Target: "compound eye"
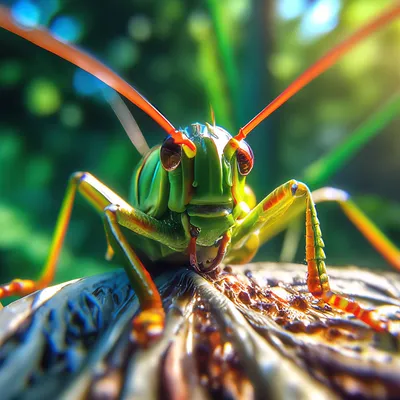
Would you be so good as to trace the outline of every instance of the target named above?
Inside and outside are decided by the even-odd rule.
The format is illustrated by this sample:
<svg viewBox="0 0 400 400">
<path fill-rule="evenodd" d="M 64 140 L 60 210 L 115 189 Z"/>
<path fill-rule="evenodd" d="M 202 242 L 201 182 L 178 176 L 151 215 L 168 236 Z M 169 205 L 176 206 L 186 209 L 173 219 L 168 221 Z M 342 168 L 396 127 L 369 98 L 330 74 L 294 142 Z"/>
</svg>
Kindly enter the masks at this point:
<svg viewBox="0 0 400 400">
<path fill-rule="evenodd" d="M 240 146 L 237 150 L 236 155 L 237 159 L 238 167 L 240 174 L 245 176 L 249 174 L 251 171 L 253 167 L 254 163 L 254 157 L 253 152 L 249 145 L 244 141 L 242 141 L 244 140 L 240 141 Z"/>
<path fill-rule="evenodd" d="M 176 169 L 179 165 L 181 161 L 182 155 L 182 149 L 181 145 L 175 143 L 173 138 L 169 135 L 164 141 L 161 147 L 160 152 L 160 157 L 163 168 L 167 171 L 172 171 Z"/>
</svg>

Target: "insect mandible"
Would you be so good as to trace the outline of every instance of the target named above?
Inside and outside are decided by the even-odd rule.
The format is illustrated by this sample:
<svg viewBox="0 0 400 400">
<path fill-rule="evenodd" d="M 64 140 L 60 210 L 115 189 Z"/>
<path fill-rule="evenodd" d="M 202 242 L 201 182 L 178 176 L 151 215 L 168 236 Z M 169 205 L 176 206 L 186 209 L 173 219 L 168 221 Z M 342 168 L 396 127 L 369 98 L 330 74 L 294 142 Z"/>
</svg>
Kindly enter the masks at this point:
<svg viewBox="0 0 400 400">
<path fill-rule="evenodd" d="M 246 176 L 251 172 L 254 162 L 252 150 L 244 139 L 261 122 L 297 92 L 332 65 L 357 43 L 374 31 L 400 16 L 400 6 L 397 5 L 372 21 L 333 49 L 308 69 L 234 136 L 212 123 L 195 123 L 183 130 L 178 130 L 153 106 L 130 85 L 104 65 L 79 49 L 57 39 L 42 28 L 26 29 L 15 23 L 8 8 L 0 7 L 0 26 L 67 60 L 98 78 L 143 110 L 166 131 L 167 136 L 162 144 L 150 150 L 135 169 L 129 204 L 88 172 L 78 172 L 71 176 L 57 223 L 48 259 L 38 280 L 16 279 L 0 287 L 0 298 L 16 295 L 25 295 L 48 286 L 53 280 L 58 259 L 67 229 L 76 193 L 80 193 L 103 218 L 107 242 L 107 260 L 116 256 L 122 263 L 140 302 L 141 310 L 132 323 L 134 336 L 142 345 L 159 336 L 163 331 L 165 316 L 161 298 L 151 276 L 145 266 L 157 261 L 190 266 L 203 275 L 209 276 L 218 275 L 222 261 L 238 264 L 248 262 L 270 235 L 273 225 L 278 221 L 282 227 L 290 223 L 288 209 L 306 213 L 306 260 L 308 268 L 307 285 L 311 294 L 338 309 L 351 313 L 378 331 L 389 330 L 389 322 L 380 319 L 374 310 L 365 309 L 355 301 L 344 297 L 331 290 L 325 264 L 324 244 L 315 206 L 317 202 L 330 201 L 338 202 L 347 216 L 372 244 L 391 264 L 400 270 L 400 252 L 351 201 L 347 193 L 334 188 L 322 188 L 312 194 L 304 183 L 291 180 L 275 189 L 258 204 L 252 192 L 246 185 Z"/>
</svg>

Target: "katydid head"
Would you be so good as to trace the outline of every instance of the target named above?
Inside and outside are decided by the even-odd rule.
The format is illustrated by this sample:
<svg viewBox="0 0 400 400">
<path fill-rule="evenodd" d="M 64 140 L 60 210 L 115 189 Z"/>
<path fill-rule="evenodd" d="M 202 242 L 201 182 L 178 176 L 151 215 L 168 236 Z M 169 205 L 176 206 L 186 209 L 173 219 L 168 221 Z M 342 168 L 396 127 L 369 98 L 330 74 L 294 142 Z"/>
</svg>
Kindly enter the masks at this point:
<svg viewBox="0 0 400 400">
<path fill-rule="evenodd" d="M 228 143 L 232 140 L 232 136 L 223 128 L 206 124 L 195 123 L 181 132 L 188 139 L 196 146 L 196 154 L 193 158 L 187 156 L 180 145 L 170 136 L 165 139 L 160 149 L 160 160 L 164 169 L 169 175 L 169 179 L 173 192 L 175 184 L 184 187 L 191 194 L 187 197 L 185 205 L 180 203 L 178 209 L 170 208 L 175 211 L 182 211 L 184 205 L 189 215 L 202 217 L 221 216 L 231 213 L 238 200 L 244 197 L 244 184 L 246 176 L 250 173 L 254 163 L 253 153 L 249 145 L 244 141 L 238 142 L 238 147 L 227 156 L 225 149 Z"/>
</svg>

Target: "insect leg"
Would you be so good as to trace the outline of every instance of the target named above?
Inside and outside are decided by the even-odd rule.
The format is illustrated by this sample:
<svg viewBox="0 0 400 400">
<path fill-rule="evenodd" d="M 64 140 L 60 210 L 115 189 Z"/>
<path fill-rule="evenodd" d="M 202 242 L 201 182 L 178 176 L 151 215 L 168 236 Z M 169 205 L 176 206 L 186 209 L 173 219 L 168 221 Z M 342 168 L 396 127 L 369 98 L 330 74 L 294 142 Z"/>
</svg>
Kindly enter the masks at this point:
<svg viewBox="0 0 400 400">
<path fill-rule="evenodd" d="M 119 253 L 123 255 L 125 270 L 140 301 L 141 311 L 137 317 L 133 320 L 133 333 L 137 341 L 142 344 L 146 345 L 151 338 L 155 338 L 162 333 L 164 327 L 165 315 L 160 295 L 150 275 L 137 255 L 129 244 L 122 232 L 120 222 L 123 218 L 130 219 L 129 210 L 125 210 L 117 205 L 111 205 L 105 208 L 104 215 L 105 227 L 109 245 Z M 143 226 L 138 226 L 139 230 L 153 227 L 149 226 Z"/>
<path fill-rule="evenodd" d="M 175 248 L 186 248 L 188 239 L 182 226 L 171 227 L 171 223 L 167 225 L 135 209 L 89 173 L 78 172 L 71 177 L 57 222 L 52 244 L 46 264 L 40 277 L 37 281 L 16 279 L 6 285 L 0 286 L 0 299 L 12 295 L 25 295 L 49 285 L 54 277 L 56 266 L 67 229 L 75 197 L 77 191 L 100 213 L 104 215 L 108 247 L 107 254 L 109 258 L 115 250 L 125 259 L 124 267 L 139 299 L 142 311 L 134 321 L 134 332 L 137 336 L 138 341 L 142 343 L 161 332 L 164 324 L 164 313 L 160 296 L 156 287 L 150 275 L 125 238 L 120 228 L 120 224 L 138 234 L 171 246 Z"/>
<path fill-rule="evenodd" d="M 163 227 L 161 222 L 157 221 L 141 212 L 134 209 L 121 198 L 89 173 L 79 172 L 72 175 L 69 182 L 59 215 L 47 261 L 41 275 L 37 281 L 16 279 L 7 284 L 0 287 L 0 298 L 7 297 L 13 295 L 25 295 L 47 286 L 53 281 L 57 263 L 65 236 L 74 202 L 75 197 L 77 190 L 101 215 L 107 206 L 117 205 L 129 214 L 129 221 L 125 223 L 128 228 L 141 235 L 149 237 L 149 238 L 173 245 L 178 239 L 184 241 L 179 232 L 175 231 L 171 233 Z M 149 277 L 148 273 L 143 269 L 139 269 L 138 273 L 138 281 L 142 282 L 146 282 L 149 286 L 154 285 Z M 107 255 L 111 255 L 112 250 L 109 246 Z M 146 302 L 147 298 L 142 299 Z"/>
<path fill-rule="evenodd" d="M 256 206 L 241 222 L 232 232 L 232 249 L 239 249 L 250 239 L 258 233 L 268 230 L 268 226 L 281 225 L 281 220 L 287 221 L 287 214 L 291 214 L 291 208 L 297 210 L 305 207 L 306 213 L 306 260 L 308 268 L 307 285 L 312 295 L 330 304 L 336 308 L 353 314 L 360 320 L 364 321 L 376 330 L 387 330 L 387 324 L 383 321 L 379 320 L 374 310 L 367 310 L 363 308 L 356 302 L 335 293 L 331 290 L 325 264 L 325 254 L 323 250 L 324 244 L 316 210 L 311 193 L 305 184 L 291 180 L 276 189 Z"/>
<path fill-rule="evenodd" d="M 329 187 L 325 187 L 312 192 L 314 203 L 327 202 L 338 202 L 345 214 L 349 219 L 366 238 L 377 251 L 392 265 L 397 269 L 400 270 L 400 251 L 381 231 L 360 209 L 351 199 L 348 193 L 339 189 Z"/>
<path fill-rule="evenodd" d="M 76 194 L 78 190 L 98 212 L 102 212 L 107 205 L 112 204 L 120 204 L 126 207 L 130 207 L 126 202 L 91 175 L 89 173 L 77 172 L 72 175 L 69 181 L 64 199 L 61 207 L 48 257 L 46 263 L 38 280 L 26 280 L 16 279 L 7 284 L 0 286 L 0 299 L 14 295 L 23 296 L 44 288 L 50 285 L 54 278 L 57 264 L 67 230 Z"/>
<path fill-rule="evenodd" d="M 47 287 L 53 280 L 59 255 L 67 229 L 77 189 L 81 181 L 83 173 L 75 173 L 70 179 L 61 208 L 53 237 L 53 239 L 47 260 L 42 272 L 38 280 L 29 280 L 13 279 L 10 283 L 0 286 L 0 298 L 5 298 L 14 295 L 24 296 L 40 289 Z"/>
</svg>

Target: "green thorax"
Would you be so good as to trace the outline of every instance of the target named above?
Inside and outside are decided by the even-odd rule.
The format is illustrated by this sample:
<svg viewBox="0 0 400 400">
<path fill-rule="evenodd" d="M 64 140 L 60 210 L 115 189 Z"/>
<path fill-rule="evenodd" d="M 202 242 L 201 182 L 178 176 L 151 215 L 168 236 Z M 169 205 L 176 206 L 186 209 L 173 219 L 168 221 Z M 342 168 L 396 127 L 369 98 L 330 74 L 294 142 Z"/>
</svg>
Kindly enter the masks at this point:
<svg viewBox="0 0 400 400">
<path fill-rule="evenodd" d="M 236 157 L 227 160 L 223 151 L 225 146 L 232 136 L 222 128 L 196 123 L 182 131 L 196 146 L 197 151 L 194 158 L 189 158 L 183 150 L 180 165 L 172 171 L 168 172 L 164 169 L 160 160 L 160 145 L 154 148 L 144 157 L 135 170 L 133 177 L 130 200 L 132 205 L 151 216 L 160 220 L 172 218 L 176 220 L 180 213 L 186 215 L 190 223 L 200 229 L 198 245 L 211 246 L 235 223 L 234 208 L 244 197 L 244 185 L 245 177 L 238 174 Z"/>
</svg>

